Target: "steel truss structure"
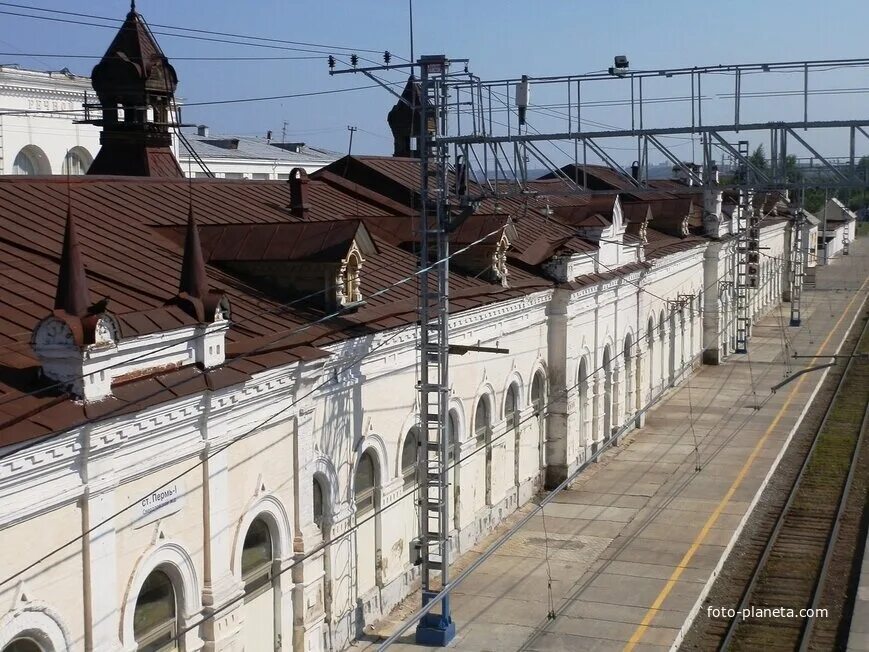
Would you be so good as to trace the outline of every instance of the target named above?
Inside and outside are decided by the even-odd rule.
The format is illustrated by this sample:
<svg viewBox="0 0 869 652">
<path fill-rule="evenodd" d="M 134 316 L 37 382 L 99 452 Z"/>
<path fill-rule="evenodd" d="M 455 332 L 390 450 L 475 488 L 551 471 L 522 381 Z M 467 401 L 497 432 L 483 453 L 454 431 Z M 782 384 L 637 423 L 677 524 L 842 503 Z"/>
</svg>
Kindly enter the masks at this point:
<svg viewBox="0 0 869 652">
<path fill-rule="evenodd" d="M 420 265 L 422 270 L 419 295 L 419 403 L 420 445 L 418 457 L 420 556 L 423 606 L 380 647 L 385 648 L 416 622 L 416 640 L 427 645 L 446 645 L 456 633 L 450 610 L 448 468 L 449 342 L 448 233 L 455 226 L 454 213 L 466 214 L 480 199 L 532 194 L 527 165 L 533 159 L 567 184 L 572 194 L 655 190 L 649 179 L 649 151 L 660 153 L 689 182 L 684 191 L 710 197 L 726 189 L 738 192 L 736 248 L 734 281 L 722 281 L 721 292 L 730 291 L 735 302 L 735 352 L 747 353 L 751 326 L 748 308 L 752 290 L 758 287 L 760 216 L 753 196 L 766 191 L 803 191 L 790 207 L 794 223 L 790 254 L 791 326 L 799 325 L 801 287 L 807 252 L 803 227 L 804 182 L 788 176 L 788 146 L 805 150 L 830 172 L 830 180 L 812 183 L 812 187 L 865 189 L 867 184 L 856 175 L 857 141 L 869 137 L 869 119 L 816 120 L 809 117 L 810 76 L 814 81 L 832 69 L 868 69 L 869 59 L 763 63 L 636 71 L 613 69 L 606 73 L 483 81 L 468 71 L 467 60 L 434 55 L 406 64 L 330 70 L 330 74 L 363 73 L 407 104 L 403 98 L 373 72 L 400 69 L 419 69 L 419 104 L 410 107 L 419 113 L 418 149 L 420 160 Z M 746 75 L 794 71 L 802 76 L 802 88 L 786 94 L 802 100 L 802 121 L 741 122 L 744 100 L 758 95 L 742 91 Z M 583 129 L 583 92 L 592 83 L 629 85 L 630 128 Z M 646 117 L 651 100 L 644 97 L 644 79 L 676 80 L 690 78 L 690 94 L 681 98 L 690 104 L 690 121 L 680 126 L 648 127 Z M 704 81 L 723 73 L 734 76 L 732 122 L 704 124 Z M 631 188 L 606 191 L 588 189 L 586 172 L 590 154 L 623 174 Z M 827 135 L 845 132 L 850 151 L 844 167 L 840 156 L 835 165 L 819 151 L 825 147 L 811 144 L 809 133 Z M 620 165 L 601 143 L 626 137 L 636 142 L 636 160 L 629 171 Z M 539 147 L 539 143 L 573 142 L 573 176 L 566 173 Z M 671 151 L 664 139 L 677 136 L 700 140 L 702 168 Z M 752 162 L 747 141 L 732 142 L 745 132 L 768 137 L 771 157 L 767 168 Z M 528 110 L 544 111 L 567 122 L 567 129 L 542 133 L 531 127 L 525 118 Z M 449 169 L 460 160 L 484 196 L 470 196 L 463 183 L 450 188 Z M 548 87 L 567 102 L 536 107 L 530 101 L 531 85 Z M 726 182 L 718 178 L 715 154 L 722 152 L 734 161 L 737 174 Z M 507 123 L 493 120 L 493 103 L 501 104 Z M 450 72 L 450 64 L 464 63 L 462 72 Z M 703 221 L 717 217 L 706 208 Z"/>
</svg>

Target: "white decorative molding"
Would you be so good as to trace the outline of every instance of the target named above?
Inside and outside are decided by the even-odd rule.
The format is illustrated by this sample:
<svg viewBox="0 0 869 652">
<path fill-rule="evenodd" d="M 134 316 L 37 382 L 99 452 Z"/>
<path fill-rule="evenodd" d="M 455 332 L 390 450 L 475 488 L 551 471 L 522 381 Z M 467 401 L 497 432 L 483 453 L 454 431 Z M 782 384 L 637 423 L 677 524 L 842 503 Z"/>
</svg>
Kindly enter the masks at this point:
<svg viewBox="0 0 869 652">
<path fill-rule="evenodd" d="M 45 602 L 25 599 L 17 600 L 15 607 L 0 618 L 0 649 L 3 649 L 18 637 L 26 637 L 32 639 L 46 652 L 69 652 L 72 648 L 72 639 L 69 629 L 63 622 L 59 614 Z"/>
<path fill-rule="evenodd" d="M 248 502 L 241 517 L 237 523 L 233 546 L 231 569 L 235 578 L 239 583 L 243 582 L 241 570 L 241 561 L 245 537 L 252 523 L 258 518 L 262 518 L 266 523 L 272 538 L 273 550 L 276 559 L 285 559 L 292 555 L 292 527 L 287 509 L 281 500 L 273 494 L 253 496 Z"/>
<path fill-rule="evenodd" d="M 122 608 L 121 621 L 121 640 L 124 651 L 133 652 L 137 649 L 133 627 L 133 620 L 137 599 L 145 580 L 152 571 L 158 568 L 166 573 L 171 580 L 177 597 L 182 627 L 193 623 L 202 610 L 201 595 L 201 585 L 196 574 L 195 565 L 191 556 L 183 546 L 176 542 L 164 540 L 158 545 L 153 545 L 140 556 L 126 590 Z M 195 629 L 185 635 L 185 649 L 193 651 L 201 648 L 202 642 L 195 636 Z"/>
</svg>

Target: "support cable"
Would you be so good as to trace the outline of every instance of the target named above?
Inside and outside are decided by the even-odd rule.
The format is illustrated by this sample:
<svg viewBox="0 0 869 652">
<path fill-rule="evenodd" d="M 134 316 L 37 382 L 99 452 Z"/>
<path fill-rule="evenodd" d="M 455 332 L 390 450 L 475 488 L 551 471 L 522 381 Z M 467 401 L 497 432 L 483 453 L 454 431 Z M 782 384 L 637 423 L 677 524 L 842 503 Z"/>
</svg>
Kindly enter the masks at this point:
<svg viewBox="0 0 869 652">
<path fill-rule="evenodd" d="M 544 534 L 544 551 L 547 577 L 548 609 L 547 618 L 550 620 L 554 620 L 556 616 L 552 587 L 552 572 L 549 555 L 549 539 L 546 524 L 544 505 L 541 505 L 540 510 L 542 523 Z"/>
</svg>

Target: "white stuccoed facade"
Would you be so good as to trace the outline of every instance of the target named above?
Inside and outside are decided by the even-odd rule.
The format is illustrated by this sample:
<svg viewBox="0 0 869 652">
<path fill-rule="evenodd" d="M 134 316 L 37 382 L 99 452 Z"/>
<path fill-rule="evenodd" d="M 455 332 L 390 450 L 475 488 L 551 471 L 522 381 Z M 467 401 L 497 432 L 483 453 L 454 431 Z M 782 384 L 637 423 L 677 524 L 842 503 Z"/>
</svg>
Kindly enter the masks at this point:
<svg viewBox="0 0 869 652">
<path fill-rule="evenodd" d="M 333 344 L 329 358 L 259 372 L 247 383 L 188 397 L 64 432 L 18 452 L 12 446 L 0 452 L 0 579 L 0 631 L 0 650 L 16 637 L 30 637 L 46 651 L 133 651 L 135 602 L 146 576 L 158 567 L 168 574 L 176 591 L 180 650 L 341 650 L 412 590 L 418 574 L 410 561 L 410 544 L 418 527 L 411 489 L 401 470 L 403 440 L 416 421 L 416 352 L 413 327 Z M 643 411 L 673 384 L 681 383 L 704 358 L 714 362 L 729 353 L 735 328 L 726 280 L 733 279 L 735 241 L 724 238 L 653 260 L 650 269 L 576 288 L 548 289 L 453 315 L 450 342 L 509 348 L 509 355 L 470 353 L 452 358 L 450 406 L 458 432 L 451 498 L 453 554 L 464 553 L 542 487 L 558 483 L 604 445 L 610 436 L 641 424 Z M 776 306 L 787 281 L 788 225 L 778 221 L 762 228 L 763 267 L 751 307 L 755 317 Z M 254 518 L 264 520 L 272 537 L 271 581 L 255 596 L 244 599 L 240 551 Z M 356 510 L 354 473 L 364 454 L 372 455 L 376 471 L 373 509 Z M 505 395 L 516 384 L 521 425 L 516 433 L 505 419 Z M 476 408 L 481 399 L 489 405 L 491 434 L 477 439 Z M 637 255 L 626 247 L 601 249 L 608 265 L 629 263 Z M 544 409 L 535 415 L 531 392 L 535 377 L 542 381 Z M 606 273 L 584 254 L 565 267 Z M 314 519 L 314 481 L 322 490 L 323 517 Z M 38 558 L 57 547 L 61 550 L 42 562 Z M 135 342 L 123 342 L 119 350 L 135 348 Z"/>
<path fill-rule="evenodd" d="M 0 126 L 0 174 L 66 174 L 65 160 L 69 151 L 74 159 L 69 174 L 83 174 L 99 150 L 99 128 L 92 125 L 75 124 L 74 120 L 83 118 L 82 103 L 96 101 L 89 78 L 75 75 L 66 71 L 45 72 L 0 65 L 0 115 Z M 34 112 L 27 114 L 13 114 L 18 111 Z"/>
<path fill-rule="evenodd" d="M 0 65 L 0 175 L 19 174 L 58 175 L 67 173 L 66 158 L 70 158 L 69 174 L 84 174 L 100 148 L 100 128 L 90 124 L 75 124 L 84 118 L 83 104 L 97 102 L 90 78 L 63 71 L 49 72 L 25 69 L 12 65 Z M 184 130 L 190 144 L 214 177 L 259 180 L 289 179 L 290 170 L 300 167 L 310 174 L 334 161 L 338 154 L 301 143 L 278 144 L 266 139 L 211 134 L 203 127 L 192 132 Z M 209 176 L 174 135 L 173 150 L 185 175 Z"/>
</svg>

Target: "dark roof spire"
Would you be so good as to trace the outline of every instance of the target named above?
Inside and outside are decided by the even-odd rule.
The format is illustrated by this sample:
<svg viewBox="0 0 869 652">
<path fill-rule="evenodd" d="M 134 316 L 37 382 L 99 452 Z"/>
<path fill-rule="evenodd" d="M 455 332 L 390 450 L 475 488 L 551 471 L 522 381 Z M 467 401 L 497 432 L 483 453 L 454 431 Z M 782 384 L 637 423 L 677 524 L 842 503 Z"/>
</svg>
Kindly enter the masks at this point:
<svg viewBox="0 0 869 652">
<path fill-rule="evenodd" d="M 208 282 L 198 231 L 193 212 L 193 207 L 191 202 L 189 209 L 181 274 L 179 289 L 179 293 L 186 293 L 189 297 L 198 299 L 202 301 L 206 298 Z"/>
<path fill-rule="evenodd" d="M 67 211 L 65 233 L 58 277 L 54 308 L 74 316 L 81 317 L 87 314 L 90 305 L 87 281 L 75 224 L 70 204 L 68 204 Z"/>
</svg>

